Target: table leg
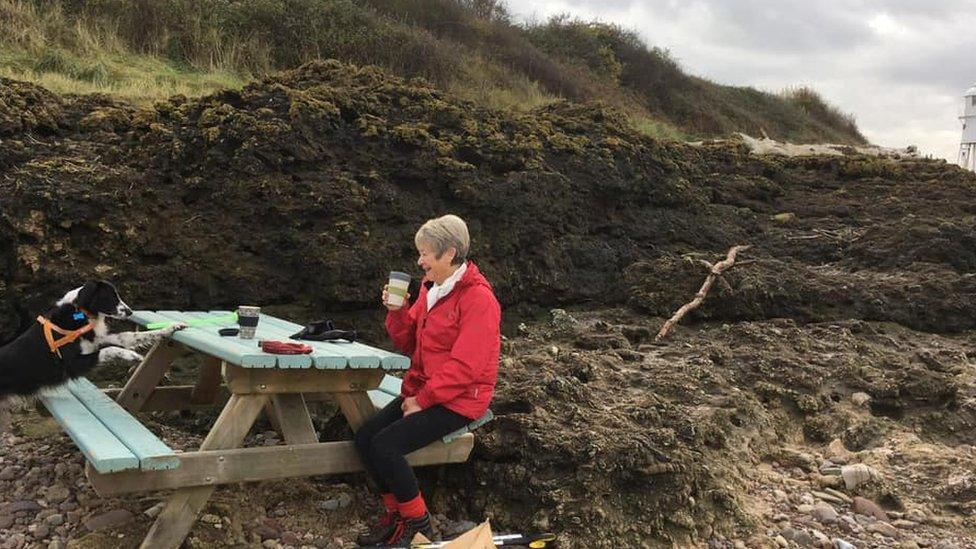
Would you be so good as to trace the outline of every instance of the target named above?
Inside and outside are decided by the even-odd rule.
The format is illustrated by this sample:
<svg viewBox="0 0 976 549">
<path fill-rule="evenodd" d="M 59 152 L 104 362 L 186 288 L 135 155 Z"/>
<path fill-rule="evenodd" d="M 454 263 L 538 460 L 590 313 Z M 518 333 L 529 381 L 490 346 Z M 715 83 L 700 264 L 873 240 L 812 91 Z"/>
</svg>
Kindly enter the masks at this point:
<svg viewBox="0 0 976 549">
<path fill-rule="evenodd" d="M 212 485 L 178 489 L 171 495 L 162 511 L 142 542 L 141 549 L 175 549 L 179 547 L 191 529 L 197 515 L 204 507 L 216 487 Z M 245 395 L 233 394 L 200 447 L 200 451 L 235 448 L 241 444 L 267 400 L 268 396 L 261 394 L 251 394 Z"/>
<path fill-rule="evenodd" d="M 271 395 L 270 401 L 272 413 L 278 428 L 284 439 L 286 444 L 310 444 L 319 442 L 315 433 L 312 421 L 302 394 L 298 393 L 282 394 Z"/>
<path fill-rule="evenodd" d="M 222 376 L 221 372 L 222 362 L 219 358 L 211 356 L 206 356 L 200 367 L 199 376 L 190 398 L 192 404 L 211 404 L 215 402 L 222 380 Z"/>
<path fill-rule="evenodd" d="M 171 366 L 173 361 L 182 351 L 181 346 L 172 340 L 164 339 L 156 343 L 130 378 L 116 399 L 119 404 L 131 412 L 139 411 L 145 403 Z"/>
<path fill-rule="evenodd" d="M 341 410 L 350 426 L 354 432 L 370 417 L 376 413 L 376 409 L 368 395 L 364 390 L 357 392 L 351 392 L 335 393 L 334 397 Z"/>
</svg>

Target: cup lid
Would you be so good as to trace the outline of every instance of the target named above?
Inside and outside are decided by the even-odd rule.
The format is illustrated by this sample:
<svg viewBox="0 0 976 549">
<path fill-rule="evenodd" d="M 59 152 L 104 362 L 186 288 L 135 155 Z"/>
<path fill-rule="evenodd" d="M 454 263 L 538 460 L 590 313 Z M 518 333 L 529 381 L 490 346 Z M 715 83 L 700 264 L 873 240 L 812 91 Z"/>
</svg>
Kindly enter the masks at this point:
<svg viewBox="0 0 976 549">
<path fill-rule="evenodd" d="M 389 279 L 394 279 L 403 280 L 409 282 L 412 277 L 408 274 L 403 272 L 397 271 L 391 271 L 389 275 Z"/>
</svg>

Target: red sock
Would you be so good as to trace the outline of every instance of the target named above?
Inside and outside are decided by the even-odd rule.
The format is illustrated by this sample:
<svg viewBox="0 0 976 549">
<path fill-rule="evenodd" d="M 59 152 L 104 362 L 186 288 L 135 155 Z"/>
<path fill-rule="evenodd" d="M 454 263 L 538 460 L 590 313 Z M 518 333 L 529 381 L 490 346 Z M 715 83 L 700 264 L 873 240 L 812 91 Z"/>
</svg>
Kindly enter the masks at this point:
<svg viewBox="0 0 976 549">
<path fill-rule="evenodd" d="M 398 503 L 394 494 L 390 493 L 382 493 L 381 497 L 386 510 L 388 514 L 393 514 L 397 512 L 399 508 Z"/>
<path fill-rule="evenodd" d="M 409 519 L 423 517 L 427 512 L 427 508 L 422 495 L 418 493 L 416 497 L 406 502 L 399 502 L 399 512 L 401 517 Z"/>
</svg>

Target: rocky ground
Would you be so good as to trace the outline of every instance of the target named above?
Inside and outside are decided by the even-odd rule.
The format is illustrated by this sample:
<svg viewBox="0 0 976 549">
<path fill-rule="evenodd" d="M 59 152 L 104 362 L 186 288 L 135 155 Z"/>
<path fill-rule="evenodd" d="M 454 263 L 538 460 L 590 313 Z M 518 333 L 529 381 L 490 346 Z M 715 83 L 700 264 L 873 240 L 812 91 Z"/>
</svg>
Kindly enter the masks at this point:
<svg viewBox="0 0 976 549">
<path fill-rule="evenodd" d="M 179 97 L 140 109 L 101 96 L 58 97 L 27 83 L 0 81 L 0 342 L 12 337 L 60 295 L 91 275 L 112 279 L 137 308 L 221 309 L 247 301 L 298 321 L 329 317 L 361 331 L 365 340 L 386 346 L 376 294 L 388 269 L 409 270 L 415 228 L 429 217 L 451 210 L 470 220 L 474 258 L 496 287 L 505 311 L 505 342 L 493 423 L 481 429 L 469 463 L 422 471 L 424 488 L 448 532 L 488 516 L 502 530 L 553 530 L 567 547 L 741 546 L 976 547 L 976 367 L 976 177 L 942 161 L 841 151 L 840 156 L 756 156 L 740 141 L 682 144 L 653 141 L 632 131 L 621 116 L 600 105 L 556 104 L 523 115 L 491 111 L 452 98 L 423 82 L 393 78 L 377 70 L 318 61 L 234 91 L 194 100 Z M 135 545 L 162 495 L 101 500 L 86 485 L 77 452 L 53 423 L 28 408 L 15 412 L 0 455 L 0 535 L 11 548 L 34 544 Z M 222 488 L 191 534 L 196 546 L 287 545 L 347 546 L 374 509 L 361 476 Z M 652 338 L 665 318 L 695 293 L 713 263 L 735 244 L 752 245 L 699 308 L 663 343 Z M 156 414 L 144 420 L 174 448 L 194 448 L 212 416 Z M 348 430 L 326 405 L 315 413 L 324 437 L 347 438 Z M 105 367 L 94 376 L 101 385 L 120 384 L 126 367 Z M 252 433 L 249 445 L 274 441 L 266 426 Z M 174 371 L 174 381 L 195 371 L 189 362 Z"/>
<path fill-rule="evenodd" d="M 456 531 L 488 515 L 500 528 L 557 531 L 568 547 L 708 546 L 713 547 L 976 547 L 976 397 L 976 333 L 942 336 L 916 332 L 892 323 L 845 321 L 802 325 L 788 319 L 683 327 L 662 344 L 650 337 L 662 321 L 624 308 L 593 311 L 556 310 L 546 318 L 520 323 L 505 343 L 495 422 L 481 430 L 472 460 L 464 465 L 424 469 L 421 480 L 446 532 Z M 5 547 L 136 545 L 159 508 L 160 494 L 102 500 L 84 480 L 81 457 L 53 421 L 24 406 L 14 415 L 13 434 L 5 435 L 0 476 L 0 532 L 6 533 Z M 190 546 L 348 547 L 375 507 L 360 475 L 221 488 L 194 530 Z M 212 415 L 156 413 L 145 419 L 174 448 L 196 448 Z M 316 412 L 316 426 L 326 438 L 348 436 L 330 405 Z M 248 445 L 277 444 L 277 434 L 265 425 L 252 432 Z M 192 364 L 173 375 L 192 376 Z"/>
</svg>

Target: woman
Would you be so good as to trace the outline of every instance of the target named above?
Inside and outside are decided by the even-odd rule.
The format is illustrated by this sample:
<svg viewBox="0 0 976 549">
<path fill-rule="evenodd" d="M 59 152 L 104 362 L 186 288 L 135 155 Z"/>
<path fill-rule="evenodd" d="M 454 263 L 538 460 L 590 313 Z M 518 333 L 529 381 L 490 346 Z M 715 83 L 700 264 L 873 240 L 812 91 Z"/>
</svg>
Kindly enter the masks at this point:
<svg viewBox="0 0 976 549">
<path fill-rule="evenodd" d="M 409 307 L 389 305 L 387 287 L 381 296 L 388 311 L 385 325 L 396 347 L 402 352 L 411 356 L 411 365 L 403 381 L 400 396 L 364 423 L 355 436 L 356 446 L 367 471 L 381 491 L 385 512 L 378 525 L 358 540 L 361 546 L 409 543 L 417 532 L 432 537 L 430 516 L 414 475 L 404 456 L 461 428 L 485 413 L 494 392 L 500 348 L 500 307 L 491 287 L 473 262 L 466 260 L 469 249 L 469 235 L 465 222 L 457 216 L 447 215 L 427 221 L 416 233 L 415 242 L 419 255 L 417 263 L 425 273 L 417 300 Z"/>
</svg>

